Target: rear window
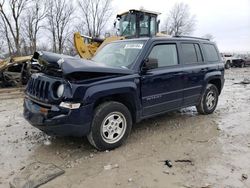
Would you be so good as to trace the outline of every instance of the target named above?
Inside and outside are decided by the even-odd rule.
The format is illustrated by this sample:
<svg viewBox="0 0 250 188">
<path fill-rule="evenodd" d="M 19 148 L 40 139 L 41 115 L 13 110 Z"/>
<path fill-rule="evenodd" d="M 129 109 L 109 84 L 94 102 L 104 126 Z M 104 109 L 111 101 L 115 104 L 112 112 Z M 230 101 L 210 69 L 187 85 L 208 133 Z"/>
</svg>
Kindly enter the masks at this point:
<svg viewBox="0 0 250 188">
<path fill-rule="evenodd" d="M 212 62 L 218 61 L 219 59 L 219 57 L 216 49 L 214 45 L 212 44 L 203 44 L 203 48 L 206 56 L 207 61 Z"/>
<path fill-rule="evenodd" d="M 181 45 L 183 54 L 184 62 L 184 64 L 188 64 L 201 62 L 203 61 L 202 58 L 201 52 L 200 48 L 198 44 L 190 43 L 182 43 Z"/>
</svg>

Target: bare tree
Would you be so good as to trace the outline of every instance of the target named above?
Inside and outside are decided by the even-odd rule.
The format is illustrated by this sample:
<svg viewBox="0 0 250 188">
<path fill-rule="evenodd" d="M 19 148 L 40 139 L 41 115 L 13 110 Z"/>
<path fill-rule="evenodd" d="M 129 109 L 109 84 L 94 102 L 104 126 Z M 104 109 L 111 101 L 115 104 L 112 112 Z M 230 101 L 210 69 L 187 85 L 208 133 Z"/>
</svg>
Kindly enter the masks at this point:
<svg viewBox="0 0 250 188">
<path fill-rule="evenodd" d="M 51 50 L 50 45 L 49 47 L 47 42 L 43 42 L 37 46 L 37 50 L 40 51 L 52 51 L 52 48 Z"/>
<path fill-rule="evenodd" d="M 211 40 L 209 41 L 214 41 L 215 38 L 212 34 L 208 33 L 204 35 L 201 37 Z"/>
<path fill-rule="evenodd" d="M 73 18 L 74 9 L 72 3 L 65 0 L 49 0 L 49 4 L 48 7 L 49 7 L 47 15 L 48 25 L 48 30 L 51 32 L 53 44 L 53 51 L 55 52 L 62 53 L 63 51 L 64 44 L 67 39 L 70 35 L 71 34 L 69 25 L 72 24 L 71 22 Z"/>
<path fill-rule="evenodd" d="M 7 6 L 6 7 L 5 0 L 0 0 L 0 13 L 14 41 L 15 46 L 17 55 L 20 55 L 21 53 L 21 47 L 20 40 L 21 42 L 20 33 L 20 19 L 23 12 L 26 8 L 29 0 L 8 0 Z M 10 14 L 8 13 L 9 11 L 10 9 Z"/>
<path fill-rule="evenodd" d="M 172 9 L 170 11 L 166 20 L 164 28 L 165 32 L 170 35 L 188 35 L 192 33 L 194 31 L 196 23 L 195 16 L 190 14 L 190 9 L 188 5 L 183 3 L 176 3 Z"/>
<path fill-rule="evenodd" d="M 12 38 L 11 40 L 9 29 L 3 16 L 4 15 L 0 15 L 0 34 L 2 42 L 3 47 L 2 48 L 3 50 L 4 46 L 8 46 L 6 48 L 8 49 L 8 53 L 11 54 L 14 52 L 13 44 L 12 43 Z"/>
<path fill-rule="evenodd" d="M 0 54 L 3 50 L 4 46 L 4 41 L 0 41 Z"/>
<path fill-rule="evenodd" d="M 40 2 L 42 1 L 36 0 L 32 2 L 31 3 L 29 7 L 26 12 L 25 20 L 27 21 L 23 22 L 23 29 L 25 38 L 27 38 L 28 39 L 27 44 L 29 47 L 29 53 L 33 53 L 36 51 L 37 47 L 37 40 L 38 32 L 42 29 L 43 25 L 42 22 L 45 18 L 47 13 L 47 1 L 43 1 L 43 3 Z"/>
<path fill-rule="evenodd" d="M 77 55 L 77 53 L 75 49 L 74 42 L 73 43 L 72 38 L 68 38 L 65 42 L 64 53 L 69 55 L 73 56 Z"/>
<path fill-rule="evenodd" d="M 113 0 L 78 0 L 78 4 L 79 4 L 81 10 L 80 10 L 82 15 L 81 20 L 86 28 L 87 30 L 87 34 L 90 36 L 95 37 L 99 37 L 107 22 L 110 18 L 112 14 L 111 1 Z"/>
</svg>

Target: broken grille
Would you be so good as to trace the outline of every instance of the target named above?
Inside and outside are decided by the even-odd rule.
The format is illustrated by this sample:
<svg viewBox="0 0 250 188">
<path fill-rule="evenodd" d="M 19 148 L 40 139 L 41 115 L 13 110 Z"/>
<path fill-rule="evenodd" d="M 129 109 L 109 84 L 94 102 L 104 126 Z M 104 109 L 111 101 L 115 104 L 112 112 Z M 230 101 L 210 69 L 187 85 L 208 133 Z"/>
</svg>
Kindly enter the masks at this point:
<svg viewBox="0 0 250 188">
<path fill-rule="evenodd" d="M 40 78 L 33 78 L 31 77 L 28 83 L 27 88 L 26 90 L 28 94 L 41 100 L 43 100 L 47 101 L 48 99 L 49 92 L 50 82 L 43 80 L 38 79 Z"/>
</svg>

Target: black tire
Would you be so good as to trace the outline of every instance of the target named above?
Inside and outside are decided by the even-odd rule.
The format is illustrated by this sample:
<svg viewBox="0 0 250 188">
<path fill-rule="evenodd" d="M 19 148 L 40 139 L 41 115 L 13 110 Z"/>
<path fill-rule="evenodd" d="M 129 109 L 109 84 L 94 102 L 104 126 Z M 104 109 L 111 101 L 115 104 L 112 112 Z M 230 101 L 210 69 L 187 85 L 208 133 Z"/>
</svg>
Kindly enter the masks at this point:
<svg viewBox="0 0 250 188">
<path fill-rule="evenodd" d="M 213 113 L 216 108 L 218 102 L 219 94 L 218 89 L 215 85 L 211 84 L 208 84 L 203 94 L 199 103 L 196 107 L 196 108 L 198 112 L 198 113 L 206 115 L 206 114 L 210 114 Z M 211 103 L 208 103 L 208 97 L 212 94 L 214 98 L 213 105 L 211 106 L 207 105 Z"/>
<path fill-rule="evenodd" d="M 225 69 L 229 69 L 231 66 L 230 65 L 230 61 L 227 61 L 225 65 Z"/>
<path fill-rule="evenodd" d="M 242 62 L 240 66 L 242 68 L 246 67 L 245 66 L 245 62 Z"/>
<path fill-rule="evenodd" d="M 131 114 L 127 107 L 124 105 L 118 102 L 110 101 L 112 102 L 106 102 L 99 105 L 95 110 L 94 118 L 93 119 L 92 124 L 91 131 L 87 137 L 91 145 L 92 145 L 99 150 L 103 151 L 106 150 L 111 150 L 116 148 L 122 145 L 127 138 L 130 133 L 132 126 L 132 119 Z M 123 120 L 125 120 L 120 123 L 114 123 L 112 120 L 109 122 L 109 117 L 113 116 L 114 119 L 115 117 L 115 114 Z M 112 140 L 108 140 L 107 136 L 109 133 L 111 134 L 113 133 L 113 139 L 115 139 L 115 134 L 117 134 L 118 135 L 117 139 L 119 140 L 112 142 Z M 115 128 L 120 127 L 120 124 L 123 129 L 122 134 L 120 134 L 120 136 L 116 133 L 111 132 L 112 131 L 116 132 Z M 107 129 L 108 129 L 110 125 L 115 127 L 110 130 L 107 130 L 103 128 L 105 125 L 108 120 L 108 124 L 106 125 Z M 105 134 L 102 130 L 106 130 Z M 111 121 L 112 121 L 113 124 L 111 125 Z M 113 143 L 108 143 L 111 142 Z"/>
</svg>

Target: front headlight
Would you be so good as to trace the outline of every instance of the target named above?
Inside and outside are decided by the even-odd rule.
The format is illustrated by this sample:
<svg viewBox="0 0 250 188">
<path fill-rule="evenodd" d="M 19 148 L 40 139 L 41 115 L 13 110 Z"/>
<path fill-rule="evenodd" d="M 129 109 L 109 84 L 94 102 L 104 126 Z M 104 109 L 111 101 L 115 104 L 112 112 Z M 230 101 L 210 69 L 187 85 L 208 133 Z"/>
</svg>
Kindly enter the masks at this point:
<svg viewBox="0 0 250 188">
<path fill-rule="evenodd" d="M 60 84 L 57 89 L 56 94 L 58 98 L 61 98 L 63 95 L 65 87 L 64 84 Z"/>
</svg>

